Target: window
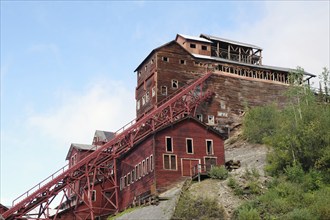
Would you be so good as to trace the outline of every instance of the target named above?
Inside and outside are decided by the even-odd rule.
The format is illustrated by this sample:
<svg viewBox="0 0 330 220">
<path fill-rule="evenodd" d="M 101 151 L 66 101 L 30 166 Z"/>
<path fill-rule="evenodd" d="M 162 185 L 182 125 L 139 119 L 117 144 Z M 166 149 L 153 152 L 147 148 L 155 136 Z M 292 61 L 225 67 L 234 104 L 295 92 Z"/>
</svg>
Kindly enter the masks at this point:
<svg viewBox="0 0 330 220">
<path fill-rule="evenodd" d="M 127 183 L 127 176 L 125 174 L 124 179 L 124 186 L 125 188 L 128 184 Z"/>
<path fill-rule="evenodd" d="M 138 165 L 136 165 L 135 168 L 135 181 L 139 180 L 138 179 Z"/>
<path fill-rule="evenodd" d="M 220 101 L 220 108 L 222 109 L 226 109 L 226 106 L 225 101 Z"/>
<path fill-rule="evenodd" d="M 201 47 L 202 50 L 207 50 L 207 46 L 203 45 Z"/>
<path fill-rule="evenodd" d="M 128 173 L 127 176 L 127 185 L 130 185 L 131 181 L 131 173 Z"/>
<path fill-rule="evenodd" d="M 141 76 L 141 71 L 138 71 L 138 78 L 142 77 Z"/>
<path fill-rule="evenodd" d="M 166 151 L 169 152 L 173 152 L 173 147 L 172 144 L 173 146 L 172 139 L 171 137 L 170 137 L 165 137 L 166 147 Z"/>
<path fill-rule="evenodd" d="M 198 114 L 196 115 L 198 120 L 203 121 L 203 115 L 202 114 Z"/>
<path fill-rule="evenodd" d="M 96 201 L 96 190 L 92 190 L 91 193 L 92 191 L 91 196 L 91 201 L 94 201 L 92 202 Z"/>
<path fill-rule="evenodd" d="M 122 190 L 124 185 L 123 182 L 123 177 L 121 177 L 120 180 L 120 190 Z"/>
<path fill-rule="evenodd" d="M 180 64 L 185 65 L 186 65 L 186 60 L 184 60 L 180 59 L 179 62 Z"/>
<path fill-rule="evenodd" d="M 151 59 L 150 63 L 151 62 L 152 65 L 154 63 L 154 59 Z"/>
<path fill-rule="evenodd" d="M 167 57 L 162 57 L 162 60 L 165 62 L 169 62 L 169 58 Z"/>
<path fill-rule="evenodd" d="M 153 167 L 154 169 L 153 164 L 153 155 L 150 155 L 150 171 L 153 171 Z"/>
<path fill-rule="evenodd" d="M 142 163 L 142 174 L 140 175 L 144 176 L 146 174 L 145 171 L 145 160 L 143 160 Z"/>
<path fill-rule="evenodd" d="M 213 153 L 213 140 L 206 140 L 206 154 L 209 155 L 213 155 L 214 151 Z"/>
<path fill-rule="evenodd" d="M 147 69 L 147 64 L 144 69 L 145 69 L 146 72 Z"/>
<path fill-rule="evenodd" d="M 210 124 L 214 124 L 214 116 L 212 115 L 208 115 L 208 123 Z"/>
<path fill-rule="evenodd" d="M 156 88 L 154 86 L 152 89 L 152 96 L 153 98 L 156 94 Z"/>
<path fill-rule="evenodd" d="M 164 154 L 163 160 L 163 164 L 164 166 L 162 167 L 166 170 L 175 170 L 177 169 L 176 164 L 176 155 L 174 155 Z"/>
<path fill-rule="evenodd" d="M 131 182 L 132 184 L 135 180 L 135 170 L 134 168 L 131 172 Z"/>
<path fill-rule="evenodd" d="M 74 166 L 76 164 L 77 160 L 77 154 L 74 154 L 71 158 L 71 166 Z"/>
<path fill-rule="evenodd" d="M 137 101 L 137 107 L 136 105 L 138 111 L 140 108 L 140 100 Z"/>
<path fill-rule="evenodd" d="M 172 87 L 173 89 L 177 89 L 179 86 L 178 80 L 172 79 Z"/>
<path fill-rule="evenodd" d="M 146 160 L 146 173 L 149 173 L 150 171 L 150 166 L 149 157 L 147 157 Z"/>
<path fill-rule="evenodd" d="M 166 86 L 162 86 L 161 89 L 161 94 L 163 95 L 167 95 L 167 87 Z"/>
<path fill-rule="evenodd" d="M 193 154 L 193 139 L 191 138 L 186 138 L 186 149 L 188 154 Z"/>
<path fill-rule="evenodd" d="M 138 173 L 139 179 L 142 177 L 142 171 L 143 173 L 142 168 L 142 167 L 141 163 L 139 163 L 138 167 L 138 171 L 139 175 Z"/>
<path fill-rule="evenodd" d="M 145 105 L 146 102 L 145 97 L 144 95 L 142 98 L 142 106 Z"/>
<path fill-rule="evenodd" d="M 145 97 L 146 103 L 149 102 L 150 98 L 150 94 L 149 91 L 147 91 Z"/>
<path fill-rule="evenodd" d="M 190 48 L 196 48 L 196 44 L 194 44 L 190 43 Z"/>
</svg>

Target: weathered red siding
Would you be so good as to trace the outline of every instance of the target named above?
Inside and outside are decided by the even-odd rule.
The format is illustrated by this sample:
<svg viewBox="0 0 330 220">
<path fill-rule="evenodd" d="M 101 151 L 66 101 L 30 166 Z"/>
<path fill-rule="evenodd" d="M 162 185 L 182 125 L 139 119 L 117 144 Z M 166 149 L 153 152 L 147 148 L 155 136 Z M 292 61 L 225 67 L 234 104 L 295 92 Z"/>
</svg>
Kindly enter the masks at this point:
<svg viewBox="0 0 330 220">
<path fill-rule="evenodd" d="M 118 185 L 120 185 L 120 178 L 126 176 L 127 179 L 127 174 L 132 174 L 132 171 L 135 170 L 135 166 L 141 163 L 141 167 L 144 161 L 145 165 L 147 157 L 149 163 L 153 161 L 150 161 L 150 157 L 153 153 L 153 141 L 152 136 L 145 140 L 137 146 L 134 147 L 129 153 L 125 155 L 125 157 L 120 159 L 118 167 L 119 168 L 118 173 Z M 132 204 L 132 203 L 135 198 L 137 199 L 144 193 L 152 190 L 154 183 L 154 169 L 152 172 L 149 167 L 150 165 L 147 166 L 146 172 L 139 178 L 132 183 L 125 187 L 122 187 L 119 194 L 120 200 L 120 205 L 119 203 L 120 210 L 122 210 Z M 153 155 L 152 159 L 153 160 Z"/>
<path fill-rule="evenodd" d="M 174 183 L 180 180 L 184 177 L 182 167 L 182 159 L 199 159 L 203 165 L 205 157 L 216 157 L 218 165 L 224 165 L 224 143 L 222 137 L 212 131 L 207 129 L 202 125 L 198 123 L 192 119 L 190 121 L 189 119 L 169 127 L 160 132 L 155 135 L 155 145 L 157 146 L 155 149 L 155 159 L 156 177 L 157 189 L 161 191 L 169 187 Z M 177 170 L 164 170 L 163 155 L 165 154 L 171 154 L 176 155 L 177 161 Z M 214 155 L 207 155 L 206 150 L 206 139 L 213 140 Z M 165 145 L 165 137 L 170 136 L 173 141 L 173 152 L 167 152 Z M 188 154 L 186 148 L 186 138 L 193 138 L 193 154 Z"/>
</svg>

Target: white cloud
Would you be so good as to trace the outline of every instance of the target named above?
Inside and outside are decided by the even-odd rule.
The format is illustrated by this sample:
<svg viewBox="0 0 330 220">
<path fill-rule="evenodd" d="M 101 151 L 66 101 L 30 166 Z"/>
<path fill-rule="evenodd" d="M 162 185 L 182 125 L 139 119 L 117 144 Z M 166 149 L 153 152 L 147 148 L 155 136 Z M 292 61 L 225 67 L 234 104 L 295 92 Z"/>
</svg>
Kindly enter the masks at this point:
<svg viewBox="0 0 330 220">
<path fill-rule="evenodd" d="M 228 33 L 232 39 L 236 39 L 245 42 L 257 45 L 263 48 L 263 63 L 267 65 L 273 65 L 294 68 L 299 65 L 307 71 L 318 75 L 324 66 L 329 67 L 329 25 L 329 1 L 308 1 L 304 2 L 288 1 L 282 1 L 280 2 L 265 2 L 265 6 L 262 13 L 261 19 L 253 24 L 245 22 L 235 31 Z M 251 20 L 242 17 L 239 20 Z M 252 13 L 250 16 L 254 16 Z"/>
<path fill-rule="evenodd" d="M 89 144 L 92 142 L 92 138 L 96 129 L 110 131 L 115 131 L 134 118 L 135 114 L 134 109 L 134 100 L 133 93 L 131 92 L 125 87 L 123 82 L 105 81 L 98 81 L 93 83 L 81 94 L 77 94 L 70 91 L 62 91 L 60 96 L 61 104 L 50 111 L 46 113 L 35 113 L 30 116 L 27 121 L 28 126 L 32 129 L 35 129 L 60 144 L 67 148 L 70 143 L 84 143 Z"/>
</svg>

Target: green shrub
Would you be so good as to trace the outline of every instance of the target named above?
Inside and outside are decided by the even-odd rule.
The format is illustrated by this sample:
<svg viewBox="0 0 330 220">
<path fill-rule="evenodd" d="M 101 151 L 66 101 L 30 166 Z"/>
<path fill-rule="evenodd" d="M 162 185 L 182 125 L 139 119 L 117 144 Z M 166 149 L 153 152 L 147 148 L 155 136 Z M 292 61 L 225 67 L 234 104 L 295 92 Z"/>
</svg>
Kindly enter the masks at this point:
<svg viewBox="0 0 330 220">
<path fill-rule="evenodd" d="M 218 179 L 223 180 L 227 179 L 227 178 L 229 174 L 227 169 L 223 166 L 214 166 L 214 168 L 213 166 L 209 172 L 209 176 L 214 179 Z"/>
<path fill-rule="evenodd" d="M 238 211 L 238 219 L 241 220 L 256 220 L 261 219 L 257 210 L 253 208 L 247 207 L 246 206 L 244 207 Z"/>
<path fill-rule="evenodd" d="M 287 177 L 291 182 L 300 183 L 303 181 L 304 177 L 304 172 L 300 164 L 296 164 L 292 166 L 288 166 L 285 168 L 285 172 Z"/>
<path fill-rule="evenodd" d="M 253 194 L 261 194 L 261 189 L 260 184 L 256 181 L 249 181 L 247 185 L 248 188 L 250 193 Z"/>
<path fill-rule="evenodd" d="M 270 106 L 260 107 L 256 107 L 248 110 L 247 113 L 244 118 L 243 125 L 243 136 L 249 140 L 250 142 L 257 143 L 263 143 L 263 138 L 264 138 L 272 134 L 277 126 L 277 120 L 278 110 L 277 110 L 275 105 L 268 105 Z"/>
<path fill-rule="evenodd" d="M 255 167 L 254 166 L 251 170 L 253 177 L 257 179 L 260 177 L 260 174 L 257 168 Z"/>
<path fill-rule="evenodd" d="M 236 178 L 230 177 L 229 177 L 227 185 L 231 188 L 234 189 L 237 185 L 238 187 L 238 184 L 236 180 L 234 179 Z"/>
<path fill-rule="evenodd" d="M 225 213 L 223 207 L 219 205 L 217 201 L 215 199 L 199 197 L 195 197 L 190 194 L 191 193 L 186 192 L 180 198 L 175 211 L 174 215 L 172 219 L 183 219 L 181 220 L 190 219 L 224 219 L 225 217 Z"/>
<path fill-rule="evenodd" d="M 304 208 L 302 209 L 301 209 L 297 208 L 299 209 L 294 209 L 294 210 L 281 217 L 281 219 L 286 220 L 310 220 L 317 219 L 309 210 Z"/>
</svg>

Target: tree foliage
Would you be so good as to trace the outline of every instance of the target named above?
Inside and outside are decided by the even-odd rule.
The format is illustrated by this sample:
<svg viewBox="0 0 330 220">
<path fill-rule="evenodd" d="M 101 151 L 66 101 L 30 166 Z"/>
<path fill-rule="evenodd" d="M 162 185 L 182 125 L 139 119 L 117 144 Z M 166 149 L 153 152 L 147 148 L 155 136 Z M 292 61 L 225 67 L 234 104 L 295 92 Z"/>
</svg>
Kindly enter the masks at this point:
<svg viewBox="0 0 330 220">
<path fill-rule="evenodd" d="M 267 170 L 272 174 L 277 174 L 285 171 L 287 166 L 293 166 L 299 164 L 305 172 L 310 169 L 315 169 L 329 175 L 330 171 L 330 105 L 326 102 L 321 102 L 316 99 L 314 94 L 308 87 L 300 85 L 293 84 L 287 93 L 288 99 L 286 107 L 280 109 L 274 104 L 269 106 L 261 107 L 257 107 L 249 110 L 244 120 L 243 129 L 244 136 L 250 141 L 258 143 L 264 143 L 272 147 L 272 151 L 268 156 L 268 163 Z M 292 79 L 300 79 L 302 69 L 298 69 Z M 295 82 L 298 80 L 291 80 Z"/>
</svg>

